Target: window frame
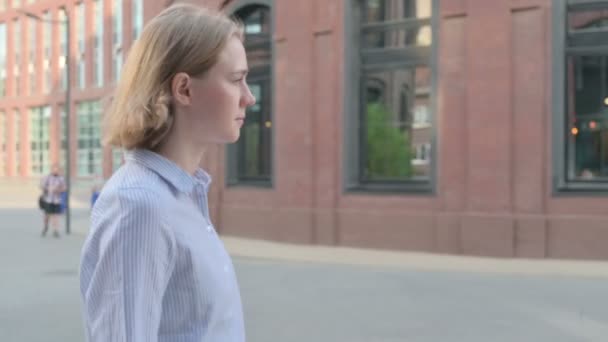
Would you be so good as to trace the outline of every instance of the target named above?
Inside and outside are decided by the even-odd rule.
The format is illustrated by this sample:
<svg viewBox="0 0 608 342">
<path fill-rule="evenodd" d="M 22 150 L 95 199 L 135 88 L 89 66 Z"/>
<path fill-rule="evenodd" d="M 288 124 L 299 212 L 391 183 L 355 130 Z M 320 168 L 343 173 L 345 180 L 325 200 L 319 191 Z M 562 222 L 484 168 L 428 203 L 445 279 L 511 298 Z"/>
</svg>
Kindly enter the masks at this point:
<svg viewBox="0 0 608 342">
<path fill-rule="evenodd" d="M 23 48 L 24 42 L 22 42 L 23 34 L 23 26 L 22 22 L 25 20 L 21 17 L 17 17 L 12 19 L 12 28 L 13 42 L 12 46 L 13 52 L 13 68 L 12 73 L 13 81 L 12 88 L 13 96 L 17 97 L 22 95 L 22 78 Z"/>
<path fill-rule="evenodd" d="M 259 6 L 268 7 L 270 14 L 270 51 L 271 55 L 270 60 L 269 69 L 268 91 L 271 95 L 269 103 L 265 104 L 269 109 L 272 126 L 270 134 L 270 164 L 269 177 L 266 179 L 262 178 L 256 179 L 257 178 L 244 177 L 240 174 L 239 161 L 240 154 L 239 153 L 240 145 L 238 142 L 228 145 L 226 149 L 226 186 L 231 187 L 245 187 L 268 188 L 272 189 L 275 185 L 276 165 L 276 151 L 275 147 L 276 141 L 276 127 L 275 84 L 275 57 L 276 49 L 273 37 L 276 21 L 275 15 L 274 0 L 238 0 L 231 3 L 222 10 L 230 15 L 236 15 L 237 12 L 250 6 Z M 248 79 L 257 78 L 262 79 L 264 75 L 256 75 L 255 70 L 251 70 Z"/>
<path fill-rule="evenodd" d="M 13 168 L 15 172 L 15 176 L 21 177 L 21 168 L 23 164 L 22 155 L 22 149 L 24 144 L 23 140 L 24 137 L 22 133 L 23 117 L 21 109 L 17 108 L 13 108 L 13 122 L 12 126 L 14 130 L 14 139 L 12 149 L 13 147 L 15 155 L 14 160 L 14 164 Z"/>
<path fill-rule="evenodd" d="M 8 32 L 9 26 L 7 21 L 2 21 L 0 24 L 0 28 L 3 28 L 0 31 L 0 42 L 4 41 L 4 46 L 0 47 L 0 98 L 5 98 L 8 94 L 7 88 L 9 75 L 8 68 L 8 57 L 9 59 L 8 40 L 9 37 Z"/>
<path fill-rule="evenodd" d="M 34 176 L 41 176 L 48 173 L 51 165 L 50 156 L 51 126 L 52 119 L 51 106 L 47 105 L 43 106 L 29 107 L 30 135 L 29 143 L 30 153 L 30 174 Z"/>
<path fill-rule="evenodd" d="M 37 75 L 39 74 L 38 65 L 38 57 L 39 41 L 38 33 L 39 19 L 29 18 L 27 23 L 28 35 L 27 41 L 28 47 L 28 59 L 27 66 L 28 84 L 27 95 L 36 95 L 38 90 L 37 85 Z"/>
<path fill-rule="evenodd" d="M 571 10 L 581 11 L 608 10 L 608 0 L 556 0 L 553 5 L 553 33 L 552 100 L 552 191 L 554 196 L 565 195 L 593 194 L 608 195 L 608 178 L 597 180 L 569 180 L 568 175 L 569 159 L 566 155 L 569 146 L 567 129 L 566 125 L 568 101 L 567 90 L 567 61 L 570 56 L 604 56 L 608 58 L 608 41 L 605 37 L 606 45 L 582 45 L 597 32 L 591 29 L 569 36 L 566 29 L 568 22 L 568 15 Z M 568 44 L 568 38 L 573 44 Z"/>
<path fill-rule="evenodd" d="M 120 77 L 124 60 L 123 50 L 124 52 L 124 4 L 125 4 L 123 0 L 112 0 L 111 6 L 112 16 L 111 33 L 112 31 L 112 55 L 111 78 L 112 82 L 117 83 Z"/>
<path fill-rule="evenodd" d="M 0 176 L 7 176 L 8 154 L 8 149 L 7 151 L 8 143 L 8 131 L 9 131 L 7 123 L 8 122 L 7 113 L 6 109 L 0 109 Z"/>
<path fill-rule="evenodd" d="M 394 21 L 389 20 L 377 25 L 386 27 L 395 24 L 404 23 L 409 26 L 409 22 L 417 22 L 423 25 L 426 21 L 431 29 L 432 44 L 427 47 L 418 47 L 396 51 L 369 48 L 365 48 L 366 52 L 362 53 L 361 43 L 362 39 L 361 30 L 365 0 L 350 0 L 344 12 L 345 18 L 345 37 L 344 52 L 346 61 L 344 66 L 345 84 L 343 103 L 343 144 L 345 152 L 343 156 L 342 167 L 343 182 L 342 187 L 344 193 L 359 193 L 435 195 L 437 186 L 437 123 L 438 60 L 439 34 L 439 0 L 431 0 L 431 17 L 427 19 L 413 19 L 405 18 Z M 362 164 L 364 160 L 362 151 L 365 147 L 361 140 L 362 120 L 363 116 L 360 111 L 364 108 L 365 95 L 364 74 L 369 72 L 384 70 L 388 71 L 393 70 L 395 66 L 405 68 L 428 67 L 431 73 L 430 79 L 429 100 L 431 135 L 430 143 L 431 149 L 429 165 L 430 169 L 428 179 L 422 180 L 403 180 L 367 181 L 362 179 Z M 394 54 L 404 61 L 394 65 L 387 65 L 389 60 L 393 60 L 389 54 Z M 426 55 L 429 63 L 418 63 Z M 372 61 L 376 66 L 364 66 Z M 355 102 L 351 99 L 360 99 Z M 368 24 L 366 26 L 376 26 Z"/>
<path fill-rule="evenodd" d="M 105 71 L 104 63 L 105 57 L 105 45 L 104 40 L 108 30 L 105 26 L 105 7 L 104 0 L 92 0 L 90 3 L 93 8 L 92 10 L 93 14 L 93 33 L 91 37 L 93 47 L 92 51 L 91 62 L 93 66 L 93 72 L 91 75 L 91 83 L 94 88 L 101 88 L 105 87 L 106 78 L 104 73 Z"/>
<path fill-rule="evenodd" d="M 101 136 L 101 128 L 102 108 L 100 100 L 85 100 L 76 103 L 77 128 L 76 151 L 76 174 L 78 178 L 84 178 L 91 177 L 102 174 L 103 170 L 103 145 L 96 146 L 100 138 L 95 136 L 95 132 Z M 87 134 L 82 134 L 83 129 L 87 131 Z M 100 155 L 99 159 L 95 158 L 95 155 Z M 80 146 L 82 142 L 86 146 Z"/>
</svg>

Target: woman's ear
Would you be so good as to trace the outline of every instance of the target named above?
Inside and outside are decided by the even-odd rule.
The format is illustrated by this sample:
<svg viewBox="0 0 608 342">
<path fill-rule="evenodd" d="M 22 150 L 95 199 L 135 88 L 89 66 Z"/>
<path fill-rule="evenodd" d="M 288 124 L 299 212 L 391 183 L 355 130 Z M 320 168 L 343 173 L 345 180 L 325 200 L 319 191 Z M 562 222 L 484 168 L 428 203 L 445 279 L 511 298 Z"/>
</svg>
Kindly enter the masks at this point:
<svg viewBox="0 0 608 342">
<path fill-rule="evenodd" d="M 191 94 L 192 96 L 191 87 L 191 79 L 189 75 L 185 73 L 181 72 L 173 77 L 171 85 L 172 97 L 178 105 L 182 105 L 186 106 L 191 104 Z"/>
</svg>

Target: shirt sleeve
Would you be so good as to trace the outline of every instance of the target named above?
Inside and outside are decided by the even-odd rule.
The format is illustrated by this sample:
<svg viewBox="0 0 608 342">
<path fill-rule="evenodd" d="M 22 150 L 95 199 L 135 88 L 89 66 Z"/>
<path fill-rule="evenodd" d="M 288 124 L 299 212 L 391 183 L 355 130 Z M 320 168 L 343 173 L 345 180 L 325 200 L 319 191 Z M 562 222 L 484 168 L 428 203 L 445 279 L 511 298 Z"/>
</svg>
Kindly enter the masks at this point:
<svg viewBox="0 0 608 342">
<path fill-rule="evenodd" d="M 162 299 L 175 264 L 176 245 L 174 236 L 163 222 L 161 209 L 157 197 L 151 191 L 140 189 L 124 189 L 117 193 L 115 200 L 108 201 L 108 205 L 92 219 L 93 243 L 83 248 L 83 265 L 81 269 L 81 282 L 83 275 L 88 279 L 88 283 L 81 289 L 83 293 L 85 324 L 89 342 L 157 342 L 162 308 Z M 95 262 L 87 262 L 92 258 Z"/>
</svg>

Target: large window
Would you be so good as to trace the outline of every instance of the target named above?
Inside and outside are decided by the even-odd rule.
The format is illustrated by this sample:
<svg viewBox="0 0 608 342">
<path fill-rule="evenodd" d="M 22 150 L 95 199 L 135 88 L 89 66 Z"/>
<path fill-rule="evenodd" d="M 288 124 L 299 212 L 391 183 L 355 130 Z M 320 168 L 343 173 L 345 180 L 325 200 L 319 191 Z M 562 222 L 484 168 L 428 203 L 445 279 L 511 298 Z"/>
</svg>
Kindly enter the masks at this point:
<svg viewBox="0 0 608 342">
<path fill-rule="evenodd" d="M 271 185 L 273 161 L 272 140 L 273 135 L 272 92 L 272 12 L 270 7 L 266 5 L 248 5 L 235 12 L 235 16 L 243 22 L 245 34 L 245 47 L 247 51 L 250 72 L 247 79 L 251 91 L 256 98 L 256 104 L 247 110 L 246 119 L 241 131 L 241 136 L 236 145 L 231 147 L 229 151 L 229 182 L 233 184 Z"/>
<path fill-rule="evenodd" d="M 19 109 L 14 109 L 14 133 L 15 141 L 14 139 L 15 145 L 14 144 L 15 152 L 15 166 L 16 174 L 18 177 L 21 173 L 21 145 L 22 147 L 21 141 L 22 137 L 21 130 L 21 115 Z"/>
<path fill-rule="evenodd" d="M 7 41 L 7 32 L 5 23 L 1 23 L 0 26 L 0 98 L 5 97 L 6 93 L 7 71 L 6 73 L 7 61 L 8 50 Z"/>
<path fill-rule="evenodd" d="M 608 191 L 608 1 L 581 1 L 561 0 L 555 6 L 555 48 L 554 101 L 555 125 L 554 163 L 555 185 L 557 191 Z"/>
<path fill-rule="evenodd" d="M 116 81 L 120 78 L 120 74 L 123 62 L 123 0 L 113 0 L 112 16 L 113 20 L 112 35 L 113 46 L 112 44 L 113 52 L 112 58 L 113 60 L 113 80 Z"/>
<path fill-rule="evenodd" d="M 101 119 L 101 107 L 99 101 L 88 101 L 77 104 L 78 128 L 78 153 L 77 160 L 79 176 L 90 176 L 102 174 L 102 158 L 101 135 L 100 123 Z"/>
<path fill-rule="evenodd" d="M 58 62 L 59 73 L 60 73 L 62 89 L 67 89 L 67 71 L 66 64 L 69 53 L 67 45 L 67 39 L 66 34 L 67 26 L 61 23 L 60 28 L 60 54 Z M 59 21 L 64 23 L 67 19 L 67 15 L 65 9 L 61 9 L 59 12 Z"/>
<path fill-rule="evenodd" d="M 13 70 L 14 90 L 14 95 L 19 96 L 21 92 L 21 80 L 20 76 L 21 62 L 21 50 L 22 46 L 21 41 L 22 37 L 21 36 L 22 32 L 21 27 L 21 22 L 18 18 L 13 20 L 13 30 L 14 40 L 13 44 L 14 52 L 14 66 Z"/>
<path fill-rule="evenodd" d="M 133 40 L 137 39 L 141 33 L 143 26 L 144 17 L 143 8 L 143 0 L 132 0 L 132 16 Z"/>
<path fill-rule="evenodd" d="M 94 11 L 95 31 L 93 41 L 94 49 L 92 61 L 95 70 L 93 74 L 94 84 L 97 87 L 103 87 L 104 83 L 103 67 L 104 63 L 104 51 L 103 47 L 104 33 L 104 9 L 102 0 L 93 0 Z"/>
<path fill-rule="evenodd" d="M 50 106 L 46 106 L 42 107 L 30 108 L 30 122 L 31 168 L 32 175 L 42 175 L 50 172 L 50 128 L 51 110 Z"/>
<path fill-rule="evenodd" d="M 67 157 L 67 117 L 66 106 L 61 104 L 60 109 L 60 121 L 59 125 L 60 129 L 60 158 L 59 163 L 64 171 L 67 169 L 66 159 Z"/>
<path fill-rule="evenodd" d="M 37 89 L 37 81 L 36 83 L 37 75 L 37 51 L 38 47 L 37 42 L 37 30 L 38 20 L 34 18 L 29 18 L 29 25 L 28 29 L 29 45 L 28 47 L 29 51 L 28 70 L 29 80 L 29 94 L 35 94 Z"/>
<path fill-rule="evenodd" d="M 51 68 L 52 50 L 51 51 L 52 43 L 52 34 L 53 24 L 51 21 L 52 19 L 50 11 L 45 11 L 43 15 L 44 22 L 43 23 L 43 65 L 43 92 L 48 94 L 51 90 L 52 86 L 52 72 Z"/>
<path fill-rule="evenodd" d="M 85 19 L 86 17 L 85 12 L 86 10 L 84 1 L 77 4 L 76 8 L 77 20 L 77 46 L 78 50 L 76 58 L 77 62 L 77 73 L 76 78 L 79 89 L 84 89 L 86 86 L 86 45 L 85 41 L 86 31 L 86 23 Z"/>
<path fill-rule="evenodd" d="M 357 40 L 356 49 L 350 51 L 354 61 L 352 69 L 356 71 L 354 78 L 348 84 L 355 84 L 347 96 L 347 125 L 346 145 L 348 150 L 347 167 L 347 187 L 352 190 L 363 189 L 378 191 L 432 191 L 434 174 L 434 145 L 433 108 L 435 71 L 434 66 L 435 24 L 433 18 L 437 8 L 437 2 L 433 0 L 359 0 L 353 16 L 355 20 L 353 38 Z"/>
</svg>

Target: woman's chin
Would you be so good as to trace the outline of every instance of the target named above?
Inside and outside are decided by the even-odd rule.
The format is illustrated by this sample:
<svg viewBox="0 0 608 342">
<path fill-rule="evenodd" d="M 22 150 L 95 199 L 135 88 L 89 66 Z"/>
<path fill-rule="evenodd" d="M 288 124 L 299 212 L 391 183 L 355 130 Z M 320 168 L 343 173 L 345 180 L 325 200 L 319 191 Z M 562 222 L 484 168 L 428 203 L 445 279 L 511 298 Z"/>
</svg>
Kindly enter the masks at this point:
<svg viewBox="0 0 608 342">
<path fill-rule="evenodd" d="M 230 135 L 227 135 L 224 140 L 223 143 L 227 144 L 231 144 L 237 142 L 240 136 L 240 130 L 237 130 L 237 131 Z"/>
</svg>

